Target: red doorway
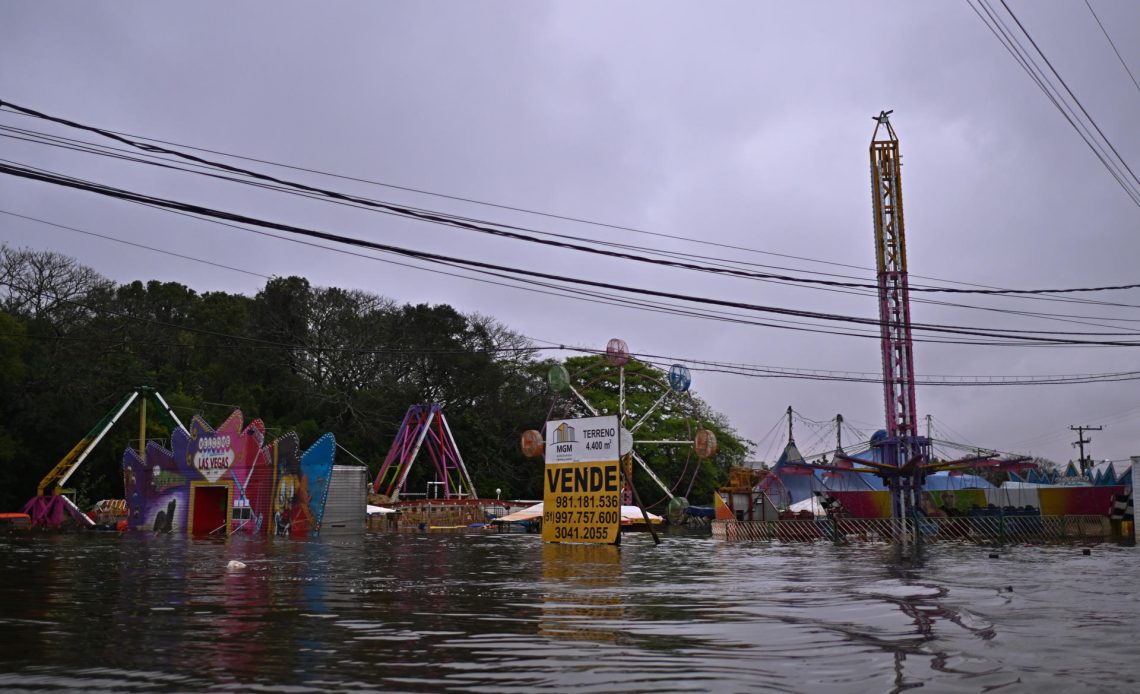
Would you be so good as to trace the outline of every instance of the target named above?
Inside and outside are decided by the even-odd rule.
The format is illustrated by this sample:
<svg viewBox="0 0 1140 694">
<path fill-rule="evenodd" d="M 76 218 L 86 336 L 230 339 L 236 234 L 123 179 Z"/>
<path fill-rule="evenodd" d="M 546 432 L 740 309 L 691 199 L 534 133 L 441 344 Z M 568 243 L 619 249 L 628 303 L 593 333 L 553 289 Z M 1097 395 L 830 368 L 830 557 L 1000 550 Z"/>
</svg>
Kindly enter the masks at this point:
<svg viewBox="0 0 1140 694">
<path fill-rule="evenodd" d="M 200 485 L 192 488 L 190 529 L 192 534 L 196 535 L 219 534 L 228 534 L 228 528 L 230 497 L 230 488 L 226 485 Z"/>
</svg>

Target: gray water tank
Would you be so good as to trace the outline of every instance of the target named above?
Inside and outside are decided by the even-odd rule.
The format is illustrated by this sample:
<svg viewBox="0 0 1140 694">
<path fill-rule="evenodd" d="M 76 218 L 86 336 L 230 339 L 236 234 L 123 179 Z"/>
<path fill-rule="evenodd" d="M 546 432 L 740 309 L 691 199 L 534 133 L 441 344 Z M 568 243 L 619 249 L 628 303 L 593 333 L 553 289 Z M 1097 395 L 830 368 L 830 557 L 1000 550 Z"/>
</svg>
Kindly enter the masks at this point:
<svg viewBox="0 0 1140 694">
<path fill-rule="evenodd" d="M 334 465 L 330 478 L 320 532 L 324 534 L 339 532 L 362 532 L 366 525 L 366 515 L 368 472 L 365 466 Z"/>
</svg>

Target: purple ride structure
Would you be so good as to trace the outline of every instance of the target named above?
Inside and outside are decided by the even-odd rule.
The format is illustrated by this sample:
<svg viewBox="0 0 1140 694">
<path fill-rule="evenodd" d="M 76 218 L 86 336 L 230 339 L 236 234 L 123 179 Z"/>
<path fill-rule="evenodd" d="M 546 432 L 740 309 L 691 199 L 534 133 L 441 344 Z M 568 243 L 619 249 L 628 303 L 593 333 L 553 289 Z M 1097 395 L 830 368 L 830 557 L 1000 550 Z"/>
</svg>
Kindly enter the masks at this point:
<svg viewBox="0 0 1140 694">
<path fill-rule="evenodd" d="M 439 491 L 433 498 L 446 499 L 478 499 L 477 493 L 445 417 L 442 403 L 410 405 L 400 426 L 395 439 L 373 483 L 373 490 L 382 503 L 401 501 L 401 495 L 407 493 L 406 486 L 409 473 L 421 450 L 425 449 L 436 473 L 436 480 L 429 489 Z"/>
<path fill-rule="evenodd" d="M 371 488 L 368 503 L 388 507 L 397 513 L 386 514 L 386 521 L 378 528 L 370 522 L 373 529 L 449 531 L 487 528 L 487 521 L 508 513 L 517 503 L 495 499 L 480 499 L 447 421 L 442 403 L 410 405 Z M 427 482 L 426 493 L 408 492 L 409 473 L 424 450 L 434 471 L 435 479 Z"/>
</svg>

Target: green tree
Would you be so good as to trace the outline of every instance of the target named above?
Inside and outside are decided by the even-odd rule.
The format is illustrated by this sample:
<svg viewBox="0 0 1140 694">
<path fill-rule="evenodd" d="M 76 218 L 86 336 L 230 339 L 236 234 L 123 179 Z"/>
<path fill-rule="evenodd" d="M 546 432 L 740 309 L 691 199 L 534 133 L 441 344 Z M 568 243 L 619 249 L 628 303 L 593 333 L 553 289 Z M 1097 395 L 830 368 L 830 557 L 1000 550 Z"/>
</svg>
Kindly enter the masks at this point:
<svg viewBox="0 0 1140 694">
<path fill-rule="evenodd" d="M 26 370 L 24 355 L 28 348 L 25 325 L 17 318 L 5 312 L 0 312 L 0 392 L 6 395 L 0 399 L 0 512 L 13 507 L 22 500 L 12 492 L 26 486 L 26 480 L 30 475 L 18 465 L 21 444 L 18 430 L 10 428 L 16 418 L 18 403 L 12 395 L 25 376 Z"/>
</svg>

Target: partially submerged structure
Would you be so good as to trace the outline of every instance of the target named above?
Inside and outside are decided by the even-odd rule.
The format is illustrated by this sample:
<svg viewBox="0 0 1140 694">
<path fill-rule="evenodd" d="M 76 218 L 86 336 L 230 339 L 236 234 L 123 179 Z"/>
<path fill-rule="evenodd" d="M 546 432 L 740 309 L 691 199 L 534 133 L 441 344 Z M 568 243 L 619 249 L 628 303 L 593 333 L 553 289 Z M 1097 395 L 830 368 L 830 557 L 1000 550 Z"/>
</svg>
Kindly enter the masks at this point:
<svg viewBox="0 0 1140 694">
<path fill-rule="evenodd" d="M 195 535 L 217 534 L 308 535 L 320 533 L 330 501 L 338 509 L 335 525 L 363 530 L 366 488 L 363 469 L 350 466 L 334 466 L 336 444 L 332 433 L 327 433 L 303 452 L 296 434 L 289 433 L 266 444 L 264 423 L 256 419 L 244 426 L 242 413 L 236 409 L 216 430 L 196 415 L 188 428 L 173 432 L 170 450 L 150 441 L 142 458 L 133 448 L 124 452 L 123 469 L 129 529 L 159 532 L 182 532 Z"/>
<path fill-rule="evenodd" d="M 382 520 L 370 520 L 370 527 L 387 530 L 461 530 L 472 527 L 483 527 L 488 521 L 509 512 L 511 504 L 497 499 L 480 499 L 440 403 L 414 404 L 409 407 L 390 448 L 372 484 L 368 503 L 392 512 L 381 514 Z M 427 479 L 424 493 L 410 490 L 409 476 L 417 461 L 425 459 L 434 479 Z"/>
<path fill-rule="evenodd" d="M 1134 536 L 1133 520 L 1128 514 L 1134 486 L 1119 484 L 1125 473 L 1106 469 L 1084 486 L 997 488 L 975 475 L 967 489 L 965 471 L 982 467 L 1016 472 L 1035 468 L 1027 458 L 1000 460 L 982 452 L 959 460 L 943 461 L 934 459 L 931 437 L 918 433 L 912 336 L 899 141 L 889 119 L 891 110 L 879 113 L 869 148 L 884 399 L 886 428 L 871 438 L 870 449 L 862 456 L 848 456 L 839 444 L 830 463 L 810 465 L 801 456 L 791 435 L 791 407 L 787 448 L 772 471 L 743 496 L 729 490 L 718 497 L 714 536 L 805 539 L 828 537 L 838 542 L 854 537 L 875 537 L 899 543 L 903 547 L 916 547 L 924 538 L 969 537 L 986 541 L 1004 541 L 1009 531 L 1026 540 L 1084 537 Z M 818 495 L 825 515 L 821 522 L 809 509 L 803 519 L 743 520 L 752 517 L 757 498 L 768 498 L 777 492 L 790 505 Z M 731 506 L 740 497 L 747 510 Z M 804 523 L 800 526 L 783 526 L 779 523 Z M 1116 508 L 1126 509 L 1116 517 Z"/>
<path fill-rule="evenodd" d="M 790 438 L 776 464 L 769 470 L 755 471 L 749 485 L 731 484 L 721 489 L 715 504 L 714 536 L 731 539 L 828 540 L 839 542 L 866 540 L 909 543 L 960 540 L 988 543 L 1014 542 L 1136 540 L 1132 504 L 1134 471 L 1140 460 L 1136 459 L 1129 465 L 1090 469 L 1086 475 L 1045 475 L 1020 459 L 1001 460 L 981 456 L 969 462 L 979 471 L 1003 471 L 1009 479 L 998 486 L 964 468 L 926 472 L 916 477 L 916 507 L 907 517 L 896 516 L 891 494 L 874 463 L 881 461 L 878 444 L 883 438 L 878 431 L 868 449 L 838 462 L 808 464 Z M 778 506 L 778 514 L 768 509 L 770 505 Z"/>
<path fill-rule="evenodd" d="M 98 444 L 123 416 L 133 403 L 139 402 L 139 442 L 146 442 L 147 402 L 153 402 L 157 410 L 162 413 L 175 430 L 186 430 L 169 405 L 155 389 L 147 386 L 139 386 L 129 392 L 82 438 L 78 441 L 42 479 L 37 488 L 37 495 L 27 502 L 23 508 L 23 513 L 28 515 L 30 527 L 56 528 L 71 523 L 87 527 L 95 527 L 95 521 L 79 509 L 68 495 L 74 493 L 73 489 L 65 488 L 68 482 Z"/>
</svg>

